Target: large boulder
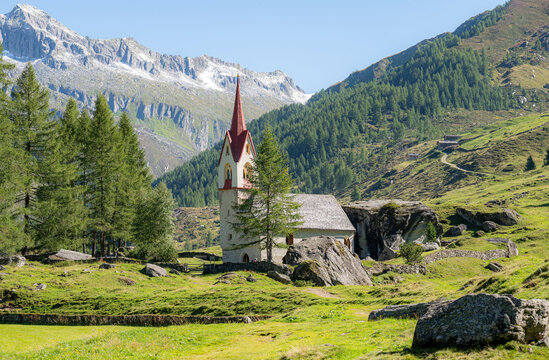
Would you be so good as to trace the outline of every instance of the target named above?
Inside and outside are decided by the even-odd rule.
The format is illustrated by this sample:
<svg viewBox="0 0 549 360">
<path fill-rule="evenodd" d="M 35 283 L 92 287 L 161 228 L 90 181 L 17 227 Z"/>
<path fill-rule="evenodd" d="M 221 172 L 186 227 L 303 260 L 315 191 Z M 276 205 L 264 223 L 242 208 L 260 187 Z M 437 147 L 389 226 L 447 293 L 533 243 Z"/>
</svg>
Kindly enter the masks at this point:
<svg viewBox="0 0 549 360">
<path fill-rule="evenodd" d="M 371 200 L 355 202 L 343 207 L 351 222 L 357 228 L 356 250 L 361 258 L 371 257 L 376 260 L 387 260 L 395 257 L 400 245 L 406 242 L 416 242 L 423 243 L 426 239 L 425 234 L 427 226 L 431 223 L 435 226 L 438 238 L 442 235 L 443 229 L 434 210 L 420 202 L 396 200 Z"/>
<path fill-rule="evenodd" d="M 463 224 L 459 224 L 459 225 L 451 227 L 446 233 L 446 236 L 455 237 L 457 236 L 461 236 L 467 229 L 467 225 Z"/>
<path fill-rule="evenodd" d="M 15 255 L 11 256 L 8 256 L 0 257 L 0 265 L 12 265 L 18 267 L 23 267 L 26 263 L 26 258 L 20 255 Z"/>
<path fill-rule="evenodd" d="M 167 271 L 163 268 L 157 265 L 147 263 L 144 269 L 142 270 L 146 273 L 145 274 L 151 277 L 163 277 L 167 276 Z"/>
<path fill-rule="evenodd" d="M 481 227 L 484 221 L 491 221 L 497 224 L 502 225 L 508 226 L 515 225 L 520 221 L 521 217 L 517 212 L 511 209 L 506 208 L 495 211 L 490 211 L 470 210 L 463 208 L 457 208 L 455 213 L 471 224 Z"/>
<path fill-rule="evenodd" d="M 87 254 L 79 252 L 63 249 L 62 249 L 57 252 L 48 256 L 48 260 L 51 262 L 62 261 L 82 261 L 91 260 L 93 259 L 92 255 Z"/>
<path fill-rule="evenodd" d="M 327 237 L 321 236 L 305 239 L 290 247 L 283 259 L 284 263 L 289 265 L 296 266 L 291 276 L 292 281 L 300 280 L 311 281 L 318 286 L 347 285 L 373 285 L 360 260 L 354 256 L 348 248 L 332 237 Z"/>
<path fill-rule="evenodd" d="M 499 226 L 498 224 L 492 221 L 484 221 L 482 224 L 482 229 L 487 233 L 494 232 L 498 230 Z"/>
<path fill-rule="evenodd" d="M 518 299 L 510 295 L 499 295 L 477 294 L 475 295 L 467 295 L 453 301 L 437 303 L 431 303 L 424 315 L 419 318 L 415 331 L 413 341 L 413 347 L 470 347 L 504 343 L 510 341 L 516 341 L 522 343 L 535 343 L 549 346 L 549 300 L 526 300 Z"/>
</svg>

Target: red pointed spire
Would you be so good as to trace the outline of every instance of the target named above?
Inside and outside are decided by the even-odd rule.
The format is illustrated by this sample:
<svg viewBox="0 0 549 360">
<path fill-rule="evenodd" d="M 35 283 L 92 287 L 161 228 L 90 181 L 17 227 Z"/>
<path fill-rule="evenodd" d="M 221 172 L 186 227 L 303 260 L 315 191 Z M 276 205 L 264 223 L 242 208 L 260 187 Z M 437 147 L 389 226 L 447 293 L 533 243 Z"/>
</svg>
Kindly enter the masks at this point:
<svg viewBox="0 0 549 360">
<path fill-rule="evenodd" d="M 240 92 L 239 81 L 239 77 L 237 77 L 237 85 L 236 92 L 235 101 L 232 120 L 230 132 L 232 138 L 237 138 L 242 132 L 246 130 L 246 127 L 243 112 L 241 101 Z"/>
</svg>

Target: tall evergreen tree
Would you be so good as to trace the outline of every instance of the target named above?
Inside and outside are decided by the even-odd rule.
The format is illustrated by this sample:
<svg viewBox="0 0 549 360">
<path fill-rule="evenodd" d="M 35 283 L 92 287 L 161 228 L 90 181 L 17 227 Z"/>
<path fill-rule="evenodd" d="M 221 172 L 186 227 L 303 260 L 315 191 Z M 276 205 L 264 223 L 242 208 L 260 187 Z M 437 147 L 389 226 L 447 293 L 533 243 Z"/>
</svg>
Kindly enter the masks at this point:
<svg viewBox="0 0 549 360">
<path fill-rule="evenodd" d="M 99 95 L 95 103 L 95 108 L 90 127 L 88 152 L 89 158 L 89 176 L 88 191 L 92 225 L 95 230 L 94 239 L 94 249 L 96 241 L 99 241 L 100 249 L 100 256 L 106 256 L 106 245 L 107 237 L 112 228 L 112 220 L 115 207 L 117 173 L 120 167 L 120 156 L 117 146 L 119 144 L 118 133 L 114 122 L 114 118 L 106 100 L 102 95 Z"/>
<path fill-rule="evenodd" d="M 544 166 L 549 166 L 549 149 L 546 150 L 546 155 L 544 161 Z"/>
<path fill-rule="evenodd" d="M 23 170 L 20 175 L 23 187 L 18 200 L 21 204 L 20 210 L 24 218 L 24 232 L 29 237 L 37 221 L 36 206 L 36 191 L 41 183 L 41 165 L 48 157 L 49 142 L 53 135 L 55 124 L 52 120 L 52 113 L 49 109 L 49 95 L 47 90 L 38 83 L 32 66 L 29 62 L 17 80 L 12 92 L 12 98 L 13 102 L 11 107 L 10 116 L 13 126 L 16 146 L 23 151 L 24 155 L 22 163 Z"/>
<path fill-rule="evenodd" d="M 257 155 L 253 162 L 253 170 L 250 177 L 251 188 L 243 190 L 245 197 L 241 202 L 233 205 L 236 212 L 237 222 L 232 225 L 235 230 L 241 233 L 248 242 L 242 245 L 243 247 L 258 244 L 267 250 L 267 261 L 272 262 L 272 249 L 274 245 L 274 238 L 278 236 L 286 236 L 293 233 L 296 226 L 301 223 L 298 211 L 300 205 L 293 201 L 293 196 L 290 192 L 293 185 L 293 181 L 289 173 L 287 157 L 283 155 L 271 129 L 268 125 L 263 134 L 263 139 L 258 148 Z"/>
<path fill-rule="evenodd" d="M 38 246 L 51 250 L 56 250 L 62 247 L 80 249 L 82 242 L 82 233 L 86 226 L 87 210 L 85 206 L 83 197 L 84 187 L 78 183 L 79 177 L 79 159 L 80 145 L 78 141 L 78 109 L 74 100 L 70 99 L 66 107 L 65 113 L 60 120 L 54 127 L 53 135 L 47 139 L 45 152 L 47 156 L 40 164 L 40 184 L 37 191 L 37 214 L 38 219 L 36 229 Z"/>
<path fill-rule="evenodd" d="M 23 184 L 20 175 L 24 169 L 20 168 L 23 161 L 23 150 L 15 146 L 15 140 L 13 132 L 13 125 L 9 118 L 9 110 L 11 103 L 6 93 L 7 87 L 10 83 L 6 72 L 12 69 L 13 65 L 4 62 L 1 55 L 3 48 L 0 42 L 0 254 L 11 254 L 30 244 L 30 236 L 23 234 L 23 228 L 18 220 L 17 213 L 15 205 L 17 196 L 23 189 Z"/>
</svg>

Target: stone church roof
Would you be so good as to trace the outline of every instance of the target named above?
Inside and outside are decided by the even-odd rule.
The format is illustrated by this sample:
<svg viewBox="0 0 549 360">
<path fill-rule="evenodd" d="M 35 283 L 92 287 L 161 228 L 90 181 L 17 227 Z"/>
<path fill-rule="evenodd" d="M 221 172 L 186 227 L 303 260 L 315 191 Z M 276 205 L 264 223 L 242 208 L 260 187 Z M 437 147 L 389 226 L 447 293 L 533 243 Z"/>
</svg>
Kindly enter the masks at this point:
<svg viewBox="0 0 549 360">
<path fill-rule="evenodd" d="M 302 217 L 303 224 L 298 227 L 298 229 L 340 230 L 356 231 L 356 230 L 352 224 L 344 211 L 334 196 L 332 195 L 296 194 L 294 200 L 294 201 L 302 205 L 299 211 Z"/>
</svg>

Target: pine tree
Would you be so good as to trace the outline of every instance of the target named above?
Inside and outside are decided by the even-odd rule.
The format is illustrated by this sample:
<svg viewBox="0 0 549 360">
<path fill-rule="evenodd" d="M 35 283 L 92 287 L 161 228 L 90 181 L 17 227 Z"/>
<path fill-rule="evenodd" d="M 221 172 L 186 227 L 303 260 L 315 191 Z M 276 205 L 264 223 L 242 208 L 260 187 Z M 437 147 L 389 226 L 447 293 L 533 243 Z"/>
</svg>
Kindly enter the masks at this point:
<svg viewBox="0 0 549 360">
<path fill-rule="evenodd" d="M 121 239 L 130 240 L 131 234 L 131 226 L 135 212 L 135 208 L 139 194 L 143 191 L 150 191 L 150 186 L 152 179 L 145 158 L 143 150 L 140 147 L 138 137 L 134 130 L 128 115 L 124 112 L 120 118 L 118 126 L 119 138 L 119 143 L 118 150 L 120 154 L 121 163 L 116 178 L 115 185 L 116 183 L 115 199 L 112 222 L 113 228 L 113 237 L 119 240 L 119 245 Z"/>
<path fill-rule="evenodd" d="M 13 65 L 4 62 L 1 55 L 3 50 L 1 42 L 0 44 L 0 160 L 0 254 L 12 254 L 26 246 L 30 245 L 30 237 L 23 233 L 23 228 L 17 218 L 17 213 L 15 205 L 17 196 L 23 189 L 23 184 L 19 175 L 23 172 L 21 165 L 23 161 L 23 150 L 15 146 L 15 140 L 13 132 L 13 125 L 9 118 L 9 110 L 11 103 L 6 93 L 7 86 L 10 84 L 6 72 L 12 69 Z"/>
<path fill-rule="evenodd" d="M 99 95 L 95 103 L 95 108 L 90 127 L 88 152 L 89 160 L 89 174 L 87 175 L 90 180 L 88 186 L 89 206 L 91 211 L 92 225 L 95 230 L 94 239 L 94 248 L 97 240 L 99 240 L 100 250 L 100 256 L 106 256 L 106 247 L 107 237 L 112 228 L 112 223 L 113 213 L 115 206 L 117 173 L 120 167 L 120 155 L 117 148 L 119 143 L 117 130 L 114 122 L 114 118 L 106 100 L 102 95 Z"/>
<path fill-rule="evenodd" d="M 546 155 L 544 161 L 544 166 L 549 166 L 549 149 L 546 150 Z"/>
<path fill-rule="evenodd" d="M 531 155 L 527 159 L 525 167 L 525 171 L 528 171 L 536 169 L 536 165 Z"/>
<path fill-rule="evenodd" d="M 274 238 L 278 236 L 285 236 L 293 233 L 295 227 L 301 223 L 298 211 L 300 205 L 293 201 L 293 197 L 290 193 L 293 183 L 287 163 L 287 159 L 280 150 L 278 143 L 270 127 L 268 125 L 263 134 L 263 139 L 258 148 L 257 156 L 253 161 L 253 169 L 250 179 L 251 187 L 243 191 L 245 196 L 243 200 L 233 206 L 236 211 L 237 222 L 232 225 L 235 230 L 241 233 L 248 242 L 241 247 L 259 244 L 267 250 L 267 261 L 272 263 L 272 249 L 274 245 Z"/>
<path fill-rule="evenodd" d="M 36 227 L 37 243 L 42 249 L 57 250 L 62 247 L 76 249 L 80 249 L 82 242 L 82 234 L 87 224 L 87 210 L 83 199 L 84 187 L 78 183 L 80 173 L 79 164 L 80 145 L 78 141 L 78 109 L 75 101 L 71 98 L 66 107 L 65 113 L 57 124 L 53 128 L 52 136 L 47 139 L 45 151 L 47 155 L 40 165 L 40 184 L 36 192 L 37 204 L 37 215 L 38 219 Z"/>
<path fill-rule="evenodd" d="M 23 171 L 20 175 L 23 185 L 23 189 L 18 199 L 21 204 L 20 210 L 24 218 L 24 233 L 30 237 L 34 227 L 37 223 L 36 204 L 36 192 L 43 179 L 39 178 L 42 169 L 40 164 L 48 159 L 49 143 L 54 135 L 55 124 L 52 120 L 52 113 L 49 109 L 49 95 L 47 89 L 41 87 L 36 78 L 32 65 L 28 63 L 18 78 L 12 92 L 13 103 L 9 114 L 13 125 L 16 146 L 23 151 L 24 155 L 22 163 Z"/>
<path fill-rule="evenodd" d="M 358 188 L 358 186 L 354 186 L 351 195 L 351 201 L 357 201 L 361 200 L 361 194 Z"/>
<path fill-rule="evenodd" d="M 177 257 L 177 253 L 174 246 L 173 235 L 173 209 L 176 207 L 171 194 L 164 183 L 160 183 L 152 192 L 143 192 L 139 198 L 139 202 L 136 208 L 136 214 L 133 226 L 133 238 L 136 246 L 134 256 L 150 261 L 174 261 Z"/>
</svg>

